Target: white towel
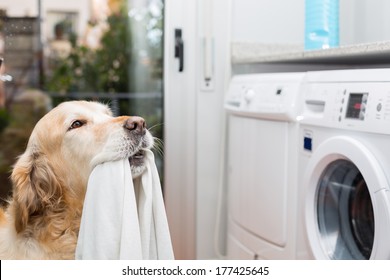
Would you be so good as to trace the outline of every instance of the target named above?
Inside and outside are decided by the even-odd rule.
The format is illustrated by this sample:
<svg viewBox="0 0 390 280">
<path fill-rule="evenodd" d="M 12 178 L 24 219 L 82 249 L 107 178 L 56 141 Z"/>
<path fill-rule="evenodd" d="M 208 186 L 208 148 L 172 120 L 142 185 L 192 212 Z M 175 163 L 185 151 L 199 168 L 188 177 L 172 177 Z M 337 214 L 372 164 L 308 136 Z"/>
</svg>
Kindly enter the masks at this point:
<svg viewBox="0 0 390 280">
<path fill-rule="evenodd" d="M 125 259 L 129 260 L 160 259 L 170 260 L 174 258 L 158 173 L 155 165 L 153 152 L 146 150 L 146 171 L 138 178 L 133 183 L 130 166 L 128 159 L 112 162 L 105 162 L 95 167 L 90 176 L 88 183 L 81 221 L 80 229 L 76 251 L 75 259 Z"/>
</svg>

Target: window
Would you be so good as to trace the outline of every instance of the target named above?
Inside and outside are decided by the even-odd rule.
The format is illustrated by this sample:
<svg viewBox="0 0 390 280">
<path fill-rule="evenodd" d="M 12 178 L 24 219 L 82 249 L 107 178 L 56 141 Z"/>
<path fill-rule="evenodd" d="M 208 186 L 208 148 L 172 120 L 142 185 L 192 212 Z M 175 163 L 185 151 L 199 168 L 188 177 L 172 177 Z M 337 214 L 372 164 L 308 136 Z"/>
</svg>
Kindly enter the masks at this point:
<svg viewBox="0 0 390 280">
<path fill-rule="evenodd" d="M 108 103 L 116 115 L 139 115 L 145 118 L 152 135 L 159 139 L 163 138 L 163 101 L 162 84 L 163 54 L 162 50 L 163 38 L 163 0 L 69 0 L 65 1 L 37 0 L 24 0 L 12 1 L 0 0 L 0 56 L 4 58 L 1 70 L 0 97 L 0 197 L 6 197 L 11 187 L 9 180 L 11 168 L 17 156 L 23 153 L 29 136 L 36 122 L 51 108 L 64 101 L 78 99 L 95 100 Z M 157 141 L 156 162 L 162 178 L 162 141 Z"/>
</svg>

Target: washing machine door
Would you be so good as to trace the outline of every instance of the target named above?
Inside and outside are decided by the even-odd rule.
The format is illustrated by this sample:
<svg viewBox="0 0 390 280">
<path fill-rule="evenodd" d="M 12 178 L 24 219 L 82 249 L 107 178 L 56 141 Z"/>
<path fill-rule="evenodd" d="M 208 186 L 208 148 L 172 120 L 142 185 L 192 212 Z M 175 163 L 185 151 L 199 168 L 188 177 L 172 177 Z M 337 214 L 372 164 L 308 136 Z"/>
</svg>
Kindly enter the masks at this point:
<svg viewBox="0 0 390 280">
<path fill-rule="evenodd" d="M 333 137 L 322 143 L 313 154 L 307 167 L 304 179 L 304 183 L 307 191 L 305 210 L 306 230 L 312 252 L 316 259 L 390 259 L 390 198 L 388 181 L 382 168 L 368 148 L 358 141 L 348 137 Z"/>
</svg>

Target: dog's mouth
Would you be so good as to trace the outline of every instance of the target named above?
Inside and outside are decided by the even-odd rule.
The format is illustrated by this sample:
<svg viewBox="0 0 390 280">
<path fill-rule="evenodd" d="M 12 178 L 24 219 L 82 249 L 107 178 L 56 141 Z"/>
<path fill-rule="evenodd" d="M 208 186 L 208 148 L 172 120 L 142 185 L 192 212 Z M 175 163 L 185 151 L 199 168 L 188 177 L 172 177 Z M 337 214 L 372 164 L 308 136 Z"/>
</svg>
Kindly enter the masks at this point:
<svg viewBox="0 0 390 280">
<path fill-rule="evenodd" d="M 129 158 L 130 168 L 131 168 L 131 172 L 133 179 L 134 179 L 142 175 L 146 168 L 145 163 L 145 150 L 141 149 Z"/>
<path fill-rule="evenodd" d="M 143 164 L 144 162 L 145 155 L 145 151 L 141 149 L 129 158 L 130 165 L 133 166 L 139 166 Z"/>
</svg>

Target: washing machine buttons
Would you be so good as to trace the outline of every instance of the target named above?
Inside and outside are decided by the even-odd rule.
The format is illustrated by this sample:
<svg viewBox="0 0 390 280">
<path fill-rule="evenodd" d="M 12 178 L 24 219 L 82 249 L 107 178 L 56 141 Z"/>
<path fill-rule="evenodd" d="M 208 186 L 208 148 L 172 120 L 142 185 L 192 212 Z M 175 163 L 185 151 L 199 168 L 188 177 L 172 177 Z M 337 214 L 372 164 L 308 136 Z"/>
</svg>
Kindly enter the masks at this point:
<svg viewBox="0 0 390 280">
<path fill-rule="evenodd" d="M 365 93 L 362 97 L 362 103 L 368 104 L 367 103 L 368 97 L 368 93 Z"/>
</svg>

